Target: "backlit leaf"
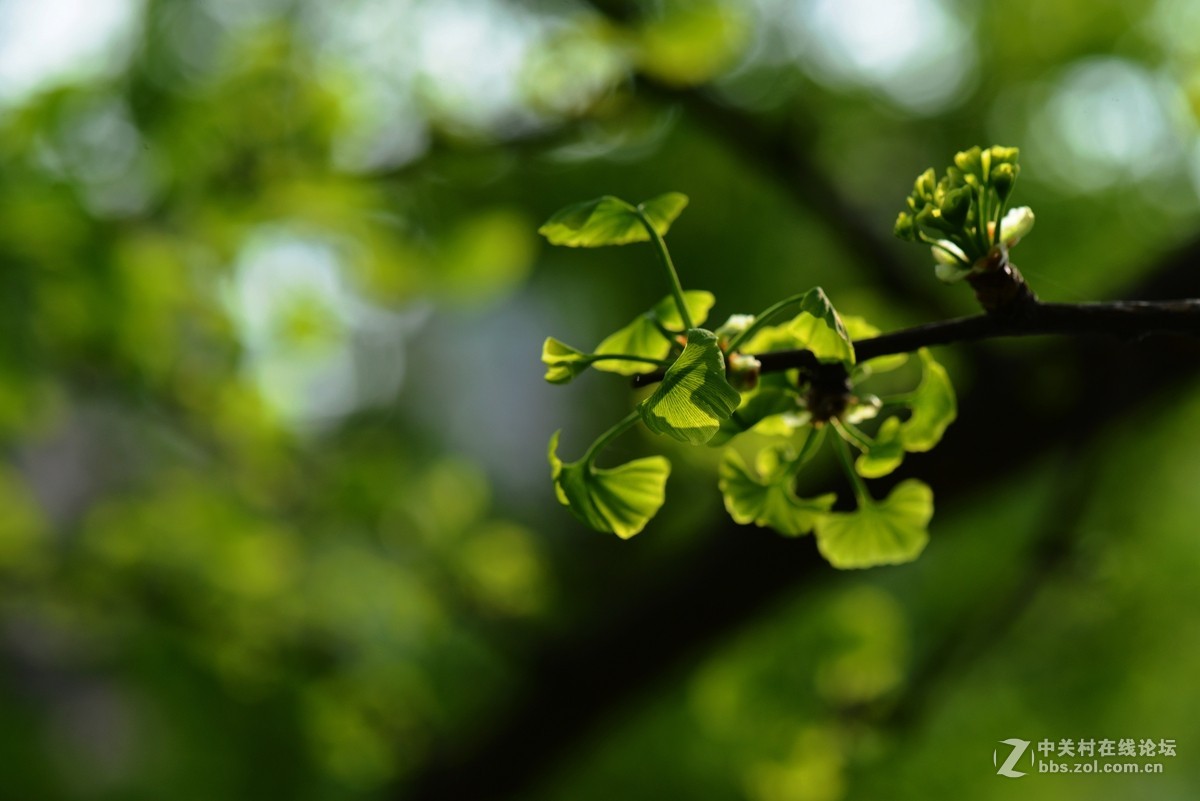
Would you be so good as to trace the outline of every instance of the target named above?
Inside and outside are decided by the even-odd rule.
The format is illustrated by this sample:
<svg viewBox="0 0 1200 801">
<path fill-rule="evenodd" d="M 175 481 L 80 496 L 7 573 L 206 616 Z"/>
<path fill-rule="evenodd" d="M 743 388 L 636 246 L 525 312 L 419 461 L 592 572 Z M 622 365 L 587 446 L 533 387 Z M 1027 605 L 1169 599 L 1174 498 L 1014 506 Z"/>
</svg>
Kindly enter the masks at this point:
<svg viewBox="0 0 1200 801">
<path fill-rule="evenodd" d="M 877 478 L 890 474 L 902 463 L 905 453 L 905 449 L 899 437 L 899 432 L 902 424 L 898 417 L 891 417 L 884 421 L 868 450 L 860 455 L 855 462 L 855 468 L 859 475 L 868 478 Z"/>
<path fill-rule="evenodd" d="M 810 290 L 802 296 L 798 304 L 800 311 L 793 319 L 783 325 L 762 327 L 737 346 L 739 351 L 749 353 L 759 353 L 783 349 L 808 349 L 822 362 L 842 362 L 848 366 L 854 364 L 854 350 L 848 331 L 822 289 L 818 287 Z"/>
<path fill-rule="evenodd" d="M 650 236 L 633 205 L 612 195 L 570 205 L 561 209 L 539 228 L 539 232 L 552 244 L 573 247 L 597 247 L 649 241 Z M 679 193 L 668 193 L 644 202 L 640 207 L 660 236 L 665 235 L 673 222 L 687 205 L 687 197 Z"/>
<path fill-rule="evenodd" d="M 670 462 L 663 456 L 640 458 L 614 468 L 598 468 L 584 460 L 571 463 L 563 463 L 556 454 L 560 432 L 555 432 L 549 443 L 548 455 L 557 497 L 578 519 L 595 530 L 614 534 L 626 540 L 640 532 L 664 503 L 666 481 L 670 472 Z"/>
<path fill-rule="evenodd" d="M 595 349 L 594 354 L 622 354 L 662 360 L 669 355 L 671 344 L 663 335 L 658 325 L 670 330 L 680 330 L 683 324 L 673 297 L 668 295 L 651 309 L 627 325 L 604 339 Z M 716 299 L 710 292 L 698 290 L 687 290 L 683 294 L 690 316 L 696 325 L 703 324 Z M 627 375 L 644 372 L 648 369 L 646 365 L 627 361 L 602 361 L 595 364 L 595 369 Z"/>
<path fill-rule="evenodd" d="M 823 362 L 842 362 L 851 366 L 854 362 L 854 350 L 849 336 L 839 316 L 821 288 L 814 288 L 807 293 L 801 305 L 801 313 L 790 323 L 790 328 L 801 343 L 800 347 L 808 349 Z"/>
<path fill-rule="evenodd" d="M 687 347 L 668 371 L 654 393 L 637 407 L 646 425 L 652 431 L 694 444 L 706 443 L 717 431 L 722 420 L 727 420 L 740 403 L 740 395 L 729 384 L 725 376 L 724 360 L 714 333 L 701 329 L 688 330 Z"/>
<path fill-rule="evenodd" d="M 820 516 L 828 512 L 837 496 L 831 493 L 811 499 L 799 499 L 792 488 L 793 478 L 786 462 L 776 456 L 773 461 L 760 459 L 760 468 L 767 467 L 760 476 L 752 473 L 738 452 L 730 448 L 721 462 L 719 484 L 726 508 L 733 519 L 740 524 L 754 524 L 761 527 L 769 527 L 783 534 L 794 536 L 810 532 Z"/>
<path fill-rule="evenodd" d="M 874 374 L 892 371 L 904 365 L 907 361 L 908 353 L 900 353 L 881 356 L 856 364 L 855 373 L 860 381 Z M 874 338 L 881 334 L 881 330 L 866 321 L 862 316 L 841 315 L 842 322 L 852 342 Z"/>
<path fill-rule="evenodd" d="M 956 417 L 956 398 L 954 390 L 946 371 L 932 356 L 927 349 L 923 348 L 918 353 L 922 363 L 923 376 L 920 384 L 913 394 L 911 400 L 912 416 L 901 426 L 899 434 L 905 450 L 912 452 L 928 451 L 939 442 L 946 428 Z"/>
<path fill-rule="evenodd" d="M 898 484 L 884 501 L 864 500 L 856 511 L 845 513 L 835 512 L 824 515 L 817 521 L 815 531 L 819 551 L 835 568 L 861 568 L 910 562 L 920 554 L 928 542 L 928 524 L 933 512 L 933 494 L 927 485 L 915 479 L 910 479 Z"/>
<path fill-rule="evenodd" d="M 711 446 L 721 445 L 738 435 L 752 430 L 768 436 L 790 436 L 798 428 L 809 423 L 812 416 L 799 405 L 797 393 L 793 390 L 776 387 L 762 387 L 747 397 L 743 395 L 743 402 L 728 420 L 722 421 L 718 433 L 707 443 Z"/>
<path fill-rule="evenodd" d="M 670 192 L 640 203 L 641 209 L 659 235 L 664 237 L 673 223 L 687 206 L 690 199 L 685 195 L 677 192 Z"/>
<path fill-rule="evenodd" d="M 546 381 L 556 384 L 565 384 L 581 373 L 585 371 L 592 362 L 591 356 L 568 345 L 552 337 L 548 337 L 543 344 L 542 361 L 548 367 L 544 377 Z"/>
</svg>

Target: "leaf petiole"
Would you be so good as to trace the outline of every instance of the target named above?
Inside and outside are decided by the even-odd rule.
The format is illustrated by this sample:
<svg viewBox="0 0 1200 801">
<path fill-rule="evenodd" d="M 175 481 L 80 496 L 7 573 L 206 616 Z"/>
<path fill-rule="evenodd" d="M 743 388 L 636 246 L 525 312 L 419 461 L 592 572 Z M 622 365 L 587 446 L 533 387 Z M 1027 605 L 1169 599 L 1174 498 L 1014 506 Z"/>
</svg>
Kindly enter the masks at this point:
<svg viewBox="0 0 1200 801">
<path fill-rule="evenodd" d="M 840 436 L 835 442 L 835 450 L 845 473 L 848 477 L 853 488 L 857 499 L 860 506 L 868 505 L 874 502 L 862 479 L 855 470 L 851 460 L 848 444 Z"/>
<path fill-rule="evenodd" d="M 843 439 L 852 444 L 864 453 L 869 451 L 874 442 L 871 438 L 855 426 L 847 422 L 834 419 L 830 421 L 837 430 Z"/>
<path fill-rule="evenodd" d="M 628 415 L 605 432 L 592 443 L 581 461 L 591 469 L 597 456 L 614 440 L 636 424 L 640 416 L 636 410 Z"/>
<path fill-rule="evenodd" d="M 592 354 L 589 358 L 590 363 L 606 360 L 625 361 L 629 361 L 650 364 L 662 367 L 668 367 L 672 362 L 668 360 L 625 354 Z"/>
<path fill-rule="evenodd" d="M 795 477 L 799 471 L 817 452 L 825 437 L 825 429 L 811 427 L 797 457 L 792 461 L 787 470 L 787 477 L 790 479 Z"/>
<path fill-rule="evenodd" d="M 649 235 L 654 245 L 660 263 L 667 275 L 678 310 L 686 330 L 690 330 L 695 327 L 690 316 L 683 294 L 683 289 L 664 240 L 645 213 L 640 203 L 633 210 Z"/>
</svg>

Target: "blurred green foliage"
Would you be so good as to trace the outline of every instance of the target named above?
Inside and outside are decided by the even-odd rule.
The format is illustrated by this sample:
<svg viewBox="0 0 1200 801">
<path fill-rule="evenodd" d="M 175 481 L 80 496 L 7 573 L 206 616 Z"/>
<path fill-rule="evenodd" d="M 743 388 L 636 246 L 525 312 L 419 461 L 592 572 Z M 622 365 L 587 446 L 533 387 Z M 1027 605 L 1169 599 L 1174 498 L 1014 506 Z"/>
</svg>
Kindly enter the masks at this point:
<svg viewBox="0 0 1200 801">
<path fill-rule="evenodd" d="M 672 230 L 672 253 L 693 287 L 717 293 L 716 320 L 820 283 L 840 309 L 885 329 L 971 310 L 969 295 L 936 286 L 926 254 L 886 239 L 913 174 L 976 141 L 1022 146 L 1021 201 L 1038 209 L 1038 234 L 1021 247 L 1019 266 L 1042 298 L 1071 301 L 1120 295 L 1199 229 L 1200 18 L 1188 1 L 1098 2 L 603 2 L 215 0 L 5 1 L 0 4 L 0 762 L 6 799 L 417 798 L 421 780 L 537 709 L 540 657 L 604 637 L 711 550 L 776 536 L 722 523 L 714 454 L 673 450 L 666 511 L 632 543 L 591 535 L 555 502 L 545 461 L 545 434 L 563 427 L 571 454 L 631 407 L 603 373 L 547 388 L 537 356 L 546 332 L 590 344 L 664 294 L 649 251 L 558 252 L 538 244 L 536 224 L 582 196 L 652 197 L 677 188 L 693 201 Z M 947 496 L 921 562 L 852 579 L 821 570 L 739 619 L 713 623 L 707 644 L 645 666 L 626 651 L 565 677 L 588 697 L 592 680 L 633 665 L 645 679 L 607 688 L 611 714 L 560 732 L 558 754 L 530 758 L 518 798 L 741 799 L 1188 797 L 1200 783 L 1192 683 L 1200 665 L 1197 606 L 1196 387 L 1177 382 L 1110 426 L 1087 428 L 1086 377 L 1059 344 L 1038 342 L 939 351 L 961 395 L 959 426 L 986 419 L 994 437 L 978 447 L 1037 454 L 1022 470 L 992 474 L 990 457 L 957 468 L 976 482 Z M 1161 776 L 995 777 L 991 754 L 1002 738 L 1174 737 L 1180 749 Z M 1024 365 L 1005 396 L 973 393 L 997 358 Z M 1063 430 L 1027 441 L 1012 408 L 1046 410 Z M 726 585 L 702 588 L 708 598 L 757 581 L 729 559 Z M 659 620 L 662 645 L 696 621 Z M 810 541 L 787 541 L 797 565 L 816 558 Z"/>
</svg>

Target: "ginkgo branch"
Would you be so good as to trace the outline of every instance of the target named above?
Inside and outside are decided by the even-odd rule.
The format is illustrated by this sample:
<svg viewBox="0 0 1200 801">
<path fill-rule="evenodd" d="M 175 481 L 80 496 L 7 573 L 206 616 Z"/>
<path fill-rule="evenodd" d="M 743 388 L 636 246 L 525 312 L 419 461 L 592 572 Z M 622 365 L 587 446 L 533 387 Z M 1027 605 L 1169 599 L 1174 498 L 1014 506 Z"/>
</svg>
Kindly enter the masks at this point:
<svg viewBox="0 0 1200 801">
<path fill-rule="evenodd" d="M 1158 301 L 1126 301 L 1079 303 L 1049 303 L 1031 300 L 1009 315 L 983 314 L 923 324 L 854 342 L 855 354 L 859 362 L 882 356 L 913 352 L 925 347 L 996 338 L 1048 335 L 1084 335 L 1101 334 L 1129 338 L 1138 338 L 1158 333 L 1171 333 L 1200 336 L 1200 299 Z M 761 364 L 761 372 L 775 372 L 796 368 L 812 368 L 819 362 L 808 350 L 783 350 L 753 355 Z M 634 387 L 648 386 L 662 379 L 663 370 L 633 376 Z"/>
</svg>

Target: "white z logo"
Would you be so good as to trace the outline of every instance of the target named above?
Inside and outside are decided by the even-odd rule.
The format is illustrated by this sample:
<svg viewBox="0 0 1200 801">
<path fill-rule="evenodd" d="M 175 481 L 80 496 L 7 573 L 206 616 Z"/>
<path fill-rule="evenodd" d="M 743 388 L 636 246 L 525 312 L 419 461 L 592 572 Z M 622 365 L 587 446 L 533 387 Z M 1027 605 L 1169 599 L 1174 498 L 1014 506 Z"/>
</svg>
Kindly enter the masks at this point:
<svg viewBox="0 0 1200 801">
<path fill-rule="evenodd" d="M 1024 772 L 1013 769 L 1030 744 L 1030 741 L 1013 738 L 999 742 L 1011 746 L 1012 750 L 1008 757 L 998 769 L 996 774 L 1008 777 L 1020 777 L 1026 775 Z M 994 749 L 993 756 L 993 763 L 996 764 L 997 758 L 997 754 Z"/>
</svg>

